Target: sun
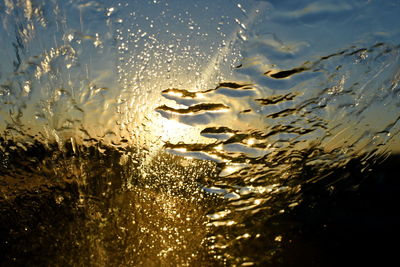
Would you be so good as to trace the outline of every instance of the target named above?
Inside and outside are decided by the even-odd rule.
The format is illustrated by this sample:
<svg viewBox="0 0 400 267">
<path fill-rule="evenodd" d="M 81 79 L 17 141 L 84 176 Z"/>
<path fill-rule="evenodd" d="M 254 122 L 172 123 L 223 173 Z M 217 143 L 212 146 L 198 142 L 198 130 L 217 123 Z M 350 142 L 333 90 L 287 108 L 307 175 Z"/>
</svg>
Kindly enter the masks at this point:
<svg viewBox="0 0 400 267">
<path fill-rule="evenodd" d="M 154 129 L 156 135 L 158 135 L 161 137 L 161 141 L 166 142 L 175 143 L 182 142 L 186 142 L 191 140 L 194 141 L 193 139 L 197 139 L 196 136 L 197 129 L 195 127 L 184 124 L 172 119 L 167 119 L 158 114 L 156 115 L 157 120 L 156 124 L 158 129 Z"/>
</svg>

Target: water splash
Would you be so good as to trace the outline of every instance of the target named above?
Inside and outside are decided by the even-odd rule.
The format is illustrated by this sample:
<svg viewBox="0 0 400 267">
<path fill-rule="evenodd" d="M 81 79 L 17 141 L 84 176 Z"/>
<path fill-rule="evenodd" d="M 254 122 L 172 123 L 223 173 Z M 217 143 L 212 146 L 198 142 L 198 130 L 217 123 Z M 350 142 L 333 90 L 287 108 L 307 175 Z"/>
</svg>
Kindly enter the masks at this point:
<svg viewBox="0 0 400 267">
<path fill-rule="evenodd" d="M 303 215 L 323 211 L 325 203 L 346 192 L 364 195 L 363 186 L 368 183 L 368 174 L 374 171 L 374 164 L 399 151 L 399 114 L 396 100 L 399 95 L 399 3 L 377 3 L 373 1 L 341 1 L 335 2 L 301 1 L 295 4 L 287 1 L 203 1 L 199 3 L 176 1 L 105 1 L 51 2 L 6 0 L 0 7 L 1 66 L 0 71 L 0 209 L 3 218 L 15 218 L 0 221 L 0 234 L 6 241 L 0 244 L 6 263 L 47 265 L 167 266 L 171 265 L 192 266 L 284 264 L 291 261 L 284 250 L 299 242 L 296 237 L 306 228 Z M 313 222 L 318 229 L 327 223 L 317 218 Z"/>
</svg>

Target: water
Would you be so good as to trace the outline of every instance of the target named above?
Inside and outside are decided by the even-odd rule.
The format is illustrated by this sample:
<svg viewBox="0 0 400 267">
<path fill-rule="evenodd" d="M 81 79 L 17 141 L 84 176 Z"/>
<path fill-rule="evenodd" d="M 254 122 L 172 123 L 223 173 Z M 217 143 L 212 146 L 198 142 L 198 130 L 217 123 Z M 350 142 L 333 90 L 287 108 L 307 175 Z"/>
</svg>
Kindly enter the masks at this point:
<svg viewBox="0 0 400 267">
<path fill-rule="evenodd" d="M 335 266 L 345 259 L 356 264 L 372 260 L 362 257 L 369 254 L 380 263 L 392 255 L 388 236 L 398 236 L 396 209 L 398 182 L 394 178 L 398 161 L 400 116 L 397 100 L 400 94 L 399 79 L 400 23 L 397 18 L 400 7 L 399 1 L 296 1 L 200 1 L 59 1 L 5 0 L 0 3 L 1 34 L 0 67 L 0 224 L 2 265 L 169 266 Z"/>
</svg>

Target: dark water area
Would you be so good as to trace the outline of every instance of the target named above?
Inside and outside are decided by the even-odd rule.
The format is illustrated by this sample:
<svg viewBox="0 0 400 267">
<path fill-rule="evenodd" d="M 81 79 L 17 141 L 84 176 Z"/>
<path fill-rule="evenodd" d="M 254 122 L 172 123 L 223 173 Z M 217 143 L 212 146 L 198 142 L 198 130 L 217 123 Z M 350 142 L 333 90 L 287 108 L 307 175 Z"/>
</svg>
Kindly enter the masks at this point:
<svg viewBox="0 0 400 267">
<path fill-rule="evenodd" d="M 15 149 L 8 157 L 11 163 L 0 168 L 3 183 L 1 187 L 2 196 L 0 200 L 2 266 L 64 266 L 68 265 L 101 266 L 132 266 L 136 265 L 157 266 L 184 265 L 190 262 L 189 266 L 217 266 L 225 265 L 210 254 L 208 242 L 203 242 L 206 236 L 222 234 L 219 228 L 206 228 L 207 214 L 227 203 L 199 189 L 198 183 L 209 177 L 205 174 L 194 181 L 176 177 L 167 182 L 150 176 L 144 181 L 134 174 L 132 180 L 133 189 L 127 190 L 126 180 L 132 171 L 116 163 L 124 153 L 111 147 L 103 146 L 103 153 L 98 153 L 98 147 L 79 147 L 74 151 L 70 145 L 60 152 L 37 143 L 26 150 Z M 272 266 L 336 266 L 340 264 L 387 264 L 396 259 L 396 241 L 399 237 L 400 218 L 397 212 L 399 189 L 397 167 L 400 161 L 400 156 L 394 155 L 384 159 L 376 159 L 374 164 L 365 172 L 362 159 L 354 159 L 342 167 L 325 170 L 324 178 L 316 182 L 304 183 L 297 195 L 302 197 L 301 203 L 284 212 L 256 214 L 246 227 L 249 232 L 257 230 L 265 235 L 257 238 L 250 238 L 230 249 L 239 256 L 244 255 L 257 261 L 257 265 Z M 201 160 L 193 170 L 178 166 L 176 156 L 162 155 L 163 161 L 169 156 L 168 168 L 183 173 L 197 170 L 202 164 Z M 286 208 L 287 196 L 281 195 L 273 202 L 275 209 Z M 310 169 L 302 172 L 302 177 L 321 175 L 320 170 Z M 161 257 L 156 253 L 165 249 L 171 249 L 170 257 Z M 184 182 L 187 188 L 183 190 L 173 186 L 178 182 Z M 87 174 L 84 183 L 76 171 Z M 27 161 L 36 161 L 34 169 Z M 17 186 L 21 182 L 25 187 Z"/>
<path fill-rule="evenodd" d="M 400 236 L 398 208 L 399 183 L 397 167 L 400 163 L 400 23 L 400 1 L 353 0 L 325 1 L 224 0 L 206 1 L 159 0 L 139 1 L 72 1 L 0 0 L 0 266 L 332 266 L 373 264 L 381 267 L 396 259 L 396 243 Z"/>
<path fill-rule="evenodd" d="M 204 220 L 209 203 L 193 180 L 172 180 L 164 184 L 156 177 L 152 176 L 142 180 L 137 173 L 132 173 L 137 163 L 121 166 L 119 162 L 123 154 L 111 147 L 103 146 L 101 154 L 98 147 L 77 147 L 74 151 L 70 143 L 63 151 L 37 143 L 26 150 L 16 150 L 7 157 L 11 160 L 9 165 L 0 167 L 3 180 L 1 206 L 2 266 L 130 266 L 143 265 L 150 266 L 184 264 L 204 255 L 197 255 L 205 234 Z M 194 170 L 184 170 L 176 164 L 176 159 L 163 155 L 163 163 L 172 171 L 186 173 Z M 159 254 L 172 248 L 172 256 L 163 257 Z M 185 182 L 186 189 L 182 190 L 174 185 L 178 182 Z M 26 165 L 26 161 L 35 161 L 36 164 Z M 128 190 L 127 180 L 131 181 Z"/>
</svg>

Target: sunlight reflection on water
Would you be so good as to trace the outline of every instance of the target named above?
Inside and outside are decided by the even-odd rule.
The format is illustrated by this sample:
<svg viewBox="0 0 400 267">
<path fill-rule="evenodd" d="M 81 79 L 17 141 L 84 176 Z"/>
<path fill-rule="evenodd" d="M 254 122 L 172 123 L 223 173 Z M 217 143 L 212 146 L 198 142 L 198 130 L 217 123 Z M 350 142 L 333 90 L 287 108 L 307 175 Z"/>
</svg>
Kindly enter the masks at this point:
<svg viewBox="0 0 400 267">
<path fill-rule="evenodd" d="M 298 229 L 288 218 L 320 204 L 317 196 L 339 195 L 341 185 L 348 191 L 357 190 L 375 163 L 399 151 L 400 114 L 396 100 L 400 95 L 399 52 L 400 29 L 398 1 L 281 1 L 177 1 L 63 1 L 5 0 L 0 6 L 1 63 L 0 68 L 0 195 L 2 219 L 14 214 L 15 222 L 1 221 L 1 232 L 5 237 L 6 263 L 22 264 L 31 258 L 34 263 L 109 266 L 231 265 L 244 266 L 282 263 L 282 246 L 291 246 Z M 27 249 L 24 239 L 39 245 Z M 45 247 L 57 257 L 42 253 Z"/>
</svg>

